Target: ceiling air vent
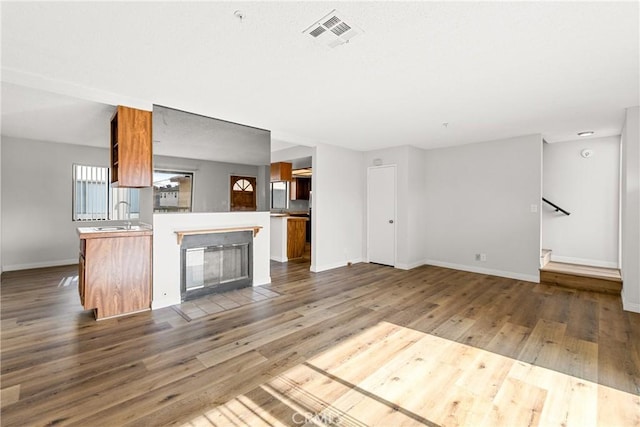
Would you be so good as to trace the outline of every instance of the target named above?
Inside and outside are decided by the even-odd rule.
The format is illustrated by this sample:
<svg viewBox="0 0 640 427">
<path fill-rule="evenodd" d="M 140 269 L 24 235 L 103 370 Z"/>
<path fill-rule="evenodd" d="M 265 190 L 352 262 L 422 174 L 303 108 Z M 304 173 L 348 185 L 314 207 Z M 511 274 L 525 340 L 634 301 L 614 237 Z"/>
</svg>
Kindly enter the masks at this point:
<svg viewBox="0 0 640 427">
<path fill-rule="evenodd" d="M 319 27 L 318 27 L 309 33 L 314 37 L 317 37 L 326 31 L 327 30 L 323 27 L 321 26 Z"/>
<path fill-rule="evenodd" d="M 345 22 L 345 17 L 335 10 L 333 10 L 328 14 L 303 31 L 304 34 L 308 34 L 318 41 L 332 48 L 347 43 L 355 36 L 363 32 L 363 30 L 350 23 Z"/>
</svg>

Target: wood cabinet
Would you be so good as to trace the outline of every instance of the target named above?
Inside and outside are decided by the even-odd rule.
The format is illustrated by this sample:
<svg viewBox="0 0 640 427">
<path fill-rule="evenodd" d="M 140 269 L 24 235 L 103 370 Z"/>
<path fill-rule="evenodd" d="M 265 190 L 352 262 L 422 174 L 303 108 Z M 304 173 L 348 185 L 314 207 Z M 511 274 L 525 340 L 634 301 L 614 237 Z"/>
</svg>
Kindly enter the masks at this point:
<svg viewBox="0 0 640 427">
<path fill-rule="evenodd" d="M 111 121 L 111 183 L 119 187 L 150 187 L 152 183 L 152 112 L 121 106 L 119 106 Z"/>
<path fill-rule="evenodd" d="M 306 224 L 309 220 L 304 217 L 287 217 L 287 259 L 293 259 L 302 257 L 304 253 L 306 240 Z"/>
<path fill-rule="evenodd" d="M 292 163 L 280 162 L 275 163 L 271 163 L 270 176 L 270 182 L 285 181 L 292 181 Z"/>
<path fill-rule="evenodd" d="M 81 239 L 78 282 L 80 299 L 84 309 L 93 309 L 97 320 L 150 309 L 151 299 L 151 248 L 152 236 L 146 232 L 142 233 L 110 233 L 123 235 L 119 237 L 97 237 L 85 238 L 80 234 Z"/>
<path fill-rule="evenodd" d="M 303 178 L 297 177 L 292 179 L 290 190 L 290 200 L 309 200 L 309 197 L 311 189 L 311 178 Z"/>
<path fill-rule="evenodd" d="M 81 250 L 79 258 L 79 266 L 78 287 L 80 300 L 82 305 L 85 306 L 85 273 L 86 267 L 85 268 L 84 248 L 84 240 L 81 240 Z"/>
</svg>

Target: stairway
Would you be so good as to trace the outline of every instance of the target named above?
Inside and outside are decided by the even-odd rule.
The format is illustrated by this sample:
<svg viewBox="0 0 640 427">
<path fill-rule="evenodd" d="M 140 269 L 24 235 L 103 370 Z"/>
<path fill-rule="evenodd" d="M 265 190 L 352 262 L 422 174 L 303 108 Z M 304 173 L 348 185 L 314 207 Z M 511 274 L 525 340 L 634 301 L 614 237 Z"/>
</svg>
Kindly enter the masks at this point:
<svg viewBox="0 0 640 427">
<path fill-rule="evenodd" d="M 619 295 L 622 288 L 622 281 L 619 269 L 606 268 L 556 262 L 550 260 L 551 251 L 543 248 L 541 256 L 540 283 L 553 286 Z"/>
<path fill-rule="evenodd" d="M 550 261 L 551 253 L 552 251 L 548 249 L 542 249 L 540 259 L 540 268 L 544 268 Z"/>
</svg>

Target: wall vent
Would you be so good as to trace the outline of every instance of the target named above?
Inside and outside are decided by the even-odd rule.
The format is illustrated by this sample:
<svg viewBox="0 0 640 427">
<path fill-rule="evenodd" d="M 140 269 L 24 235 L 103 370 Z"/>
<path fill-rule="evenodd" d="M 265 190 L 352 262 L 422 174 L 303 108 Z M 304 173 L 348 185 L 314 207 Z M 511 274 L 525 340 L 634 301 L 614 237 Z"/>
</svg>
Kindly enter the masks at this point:
<svg viewBox="0 0 640 427">
<path fill-rule="evenodd" d="M 357 27 L 350 22 L 346 22 L 346 18 L 334 9 L 327 15 L 320 19 L 303 31 L 304 34 L 308 34 L 316 40 L 332 48 L 336 47 L 349 42 L 353 37 L 365 31 Z"/>
</svg>

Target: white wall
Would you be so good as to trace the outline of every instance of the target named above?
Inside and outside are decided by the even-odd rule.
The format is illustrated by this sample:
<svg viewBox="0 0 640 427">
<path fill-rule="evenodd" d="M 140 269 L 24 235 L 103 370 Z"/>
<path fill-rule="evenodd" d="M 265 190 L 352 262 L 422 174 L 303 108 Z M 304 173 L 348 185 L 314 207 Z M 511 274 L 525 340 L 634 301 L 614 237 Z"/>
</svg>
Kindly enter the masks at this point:
<svg viewBox="0 0 640 427">
<path fill-rule="evenodd" d="M 624 309 L 640 313 L 640 106 L 626 109 L 626 117 L 621 140 L 621 172 L 622 177 L 621 186 L 621 221 L 622 225 L 621 242 L 622 256 L 621 267 L 623 282 L 622 300 Z"/>
<path fill-rule="evenodd" d="M 363 153 L 320 143 L 315 149 L 313 156 L 313 179 L 312 183 L 313 199 L 312 240 L 313 244 L 311 270 L 317 272 L 343 266 L 350 262 L 354 263 L 361 262 L 363 258 L 363 243 L 365 179 L 363 172 Z"/>
<path fill-rule="evenodd" d="M 263 228 L 253 240 L 253 286 L 270 283 L 270 212 L 229 212 L 222 213 L 154 214 L 153 225 L 154 229 L 153 240 L 153 299 L 152 308 L 156 309 L 180 303 L 180 246 L 177 242 L 176 230 L 205 229 L 240 226 L 262 226 Z"/>
<path fill-rule="evenodd" d="M 7 137 L 3 137 L 2 150 L 2 228 L 1 239 L 3 271 L 16 270 L 61 265 L 74 264 L 78 262 L 78 236 L 75 228 L 82 226 L 102 225 L 105 223 L 85 221 L 81 223 L 72 221 L 72 165 L 76 163 L 92 166 L 109 167 L 109 149 L 102 148 Z M 150 223 L 152 219 L 150 213 L 152 192 L 144 188 L 140 194 L 141 212 L 140 221 Z"/>
<path fill-rule="evenodd" d="M 314 148 L 307 146 L 301 145 L 271 152 L 271 163 L 284 161 L 287 162 L 296 159 L 307 158 L 312 157 L 314 152 Z M 308 165 L 297 165 L 294 167 L 307 167 L 311 166 L 310 164 Z"/>
<path fill-rule="evenodd" d="M 2 236 L 2 178 L 1 180 L 2 174 L 0 170 L 0 274 L 4 271 L 3 266 L 4 265 L 2 261 L 2 242 L 1 244 Z M 2 142 L 3 138 L 4 137 L 0 136 L 0 168 L 2 164 Z M 1 117 L 0 119 L 0 129 L 1 127 Z"/>
<path fill-rule="evenodd" d="M 425 173 L 426 177 L 426 227 L 427 263 L 464 270 L 492 274 L 535 282 L 539 281 L 541 183 L 542 179 L 542 135 L 530 135 L 503 140 L 486 142 L 426 151 Z M 475 261 L 475 253 L 487 253 L 487 262 Z M 530 212 L 533 204 L 538 212 Z"/>
<path fill-rule="evenodd" d="M 148 224 L 153 224 L 153 187 L 149 187 L 145 188 L 139 188 L 139 206 L 140 212 L 139 221 Z"/>
<path fill-rule="evenodd" d="M 568 211 L 572 214 L 567 216 L 544 203 L 542 209 L 542 226 L 543 248 L 552 250 L 552 260 L 556 261 L 614 268 L 618 268 L 619 198 L 620 166 L 620 139 L 618 136 L 571 141 L 543 145 L 543 196 Z M 588 148 L 594 151 L 593 156 L 587 158 L 581 157 L 581 151 Z"/>
<path fill-rule="evenodd" d="M 426 151 L 412 147 L 408 147 L 408 180 L 407 184 L 409 193 L 409 207 L 406 219 L 410 233 L 407 240 L 407 251 L 408 255 L 407 264 L 407 268 L 412 268 L 418 265 L 424 264 L 428 241 L 426 231 L 429 224 L 426 219 L 427 197 L 416 197 L 417 194 L 427 194 L 426 177 Z"/>
<path fill-rule="evenodd" d="M 270 218 L 270 259 L 279 262 L 288 262 L 287 249 L 287 245 L 288 221 L 286 216 L 274 216 Z"/>
<path fill-rule="evenodd" d="M 109 156 L 108 149 L 48 142 L 3 137 L 2 148 L 2 229 L 1 238 L 3 271 L 78 263 L 78 236 L 75 229 L 80 225 L 72 220 L 72 164 L 77 163 L 95 166 L 108 166 Z M 83 221 L 83 226 L 92 224 Z"/>
<path fill-rule="evenodd" d="M 365 181 L 367 168 L 374 165 L 374 159 L 380 159 L 383 165 L 396 165 L 397 174 L 396 191 L 397 206 L 396 211 L 396 267 L 402 269 L 409 269 L 423 264 L 425 259 L 425 216 L 424 207 L 426 198 L 425 177 L 425 151 L 411 146 L 400 147 L 371 151 L 364 153 L 364 159 Z M 366 255 L 367 243 L 366 213 L 364 219 L 365 223 L 363 251 Z M 365 193 L 365 211 L 367 206 Z"/>
</svg>

